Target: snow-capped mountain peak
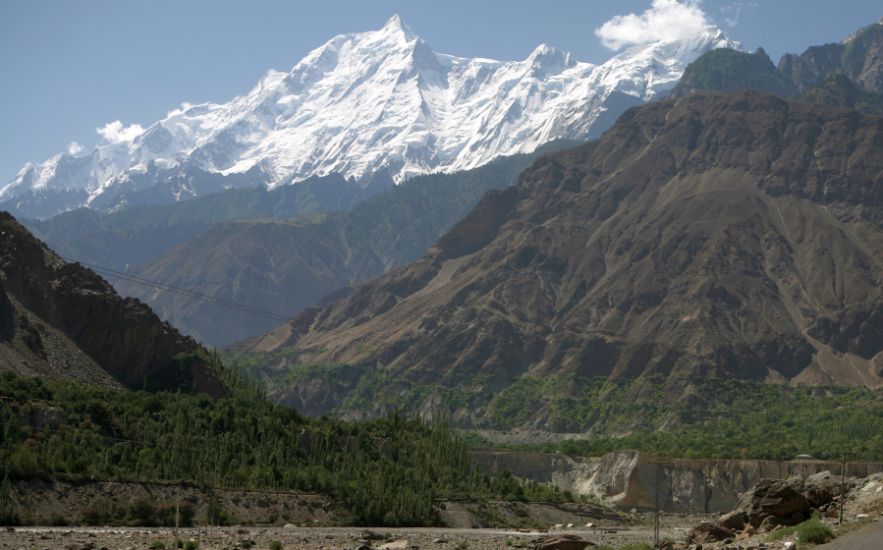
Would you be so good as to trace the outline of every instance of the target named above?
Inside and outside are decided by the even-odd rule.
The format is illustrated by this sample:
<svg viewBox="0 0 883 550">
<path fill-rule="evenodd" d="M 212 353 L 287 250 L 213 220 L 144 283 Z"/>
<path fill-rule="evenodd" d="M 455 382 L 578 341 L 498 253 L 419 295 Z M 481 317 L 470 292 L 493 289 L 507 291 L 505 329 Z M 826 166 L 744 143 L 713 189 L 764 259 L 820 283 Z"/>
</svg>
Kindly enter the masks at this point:
<svg viewBox="0 0 883 550">
<path fill-rule="evenodd" d="M 248 92 L 225 103 L 183 104 L 146 128 L 114 122 L 99 130 L 105 140 L 90 152 L 70 150 L 39 164 L 27 163 L 0 192 L 0 206 L 39 218 L 84 205 L 110 210 L 145 201 L 177 200 L 227 187 L 262 184 L 273 187 L 335 172 L 359 181 L 385 169 L 398 182 L 418 174 L 473 168 L 498 156 L 530 151 L 555 138 L 583 138 L 600 133 L 623 108 L 652 99 L 674 85 L 688 63 L 709 49 L 734 45 L 716 28 L 708 28 L 692 37 L 632 46 L 599 65 L 577 61 L 568 53 L 542 43 L 523 61 L 502 61 L 437 54 L 395 14 L 379 30 L 338 35 L 309 53 L 288 72 L 270 71 Z"/>
</svg>

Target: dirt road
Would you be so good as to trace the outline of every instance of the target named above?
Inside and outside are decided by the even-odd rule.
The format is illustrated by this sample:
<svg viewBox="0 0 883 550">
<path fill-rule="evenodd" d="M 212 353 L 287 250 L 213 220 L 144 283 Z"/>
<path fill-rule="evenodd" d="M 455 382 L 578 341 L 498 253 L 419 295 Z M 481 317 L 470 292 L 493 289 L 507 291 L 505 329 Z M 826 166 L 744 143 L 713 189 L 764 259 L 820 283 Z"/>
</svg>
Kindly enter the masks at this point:
<svg viewBox="0 0 883 550">
<path fill-rule="evenodd" d="M 828 544 L 817 546 L 816 550 L 883 550 L 883 521 L 877 521 L 867 527 L 845 535 Z"/>
</svg>

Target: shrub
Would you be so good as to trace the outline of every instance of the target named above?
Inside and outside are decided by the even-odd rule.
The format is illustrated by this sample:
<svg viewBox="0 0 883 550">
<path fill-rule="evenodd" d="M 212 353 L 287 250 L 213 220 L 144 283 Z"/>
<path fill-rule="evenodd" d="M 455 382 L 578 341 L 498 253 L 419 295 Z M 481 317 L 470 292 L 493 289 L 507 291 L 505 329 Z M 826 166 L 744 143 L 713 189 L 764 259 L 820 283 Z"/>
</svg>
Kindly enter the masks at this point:
<svg viewBox="0 0 883 550">
<path fill-rule="evenodd" d="M 653 550 L 652 545 L 645 543 L 635 543 L 633 544 L 629 544 L 622 547 L 621 546 L 621 550 Z"/>
<path fill-rule="evenodd" d="M 232 522 L 230 516 L 218 498 L 214 495 L 212 495 L 207 503 L 205 512 L 208 523 L 212 525 L 228 525 Z"/>
<path fill-rule="evenodd" d="M 137 499 L 130 504 L 129 511 L 130 516 L 137 526 L 152 526 L 156 525 L 155 507 L 153 503 L 146 499 Z"/>
<path fill-rule="evenodd" d="M 277 540 L 273 540 L 270 544 L 270 550 L 282 550 L 283 548 L 281 541 Z"/>
<path fill-rule="evenodd" d="M 834 532 L 816 516 L 795 526 L 786 527 L 776 530 L 767 537 L 772 541 L 781 540 L 796 534 L 798 542 L 803 543 L 821 544 L 829 541 L 836 537 Z"/>
<path fill-rule="evenodd" d="M 31 450 L 29 446 L 22 444 L 15 450 L 9 458 L 9 465 L 11 476 L 23 479 L 38 478 L 44 471 L 38 460 L 37 455 Z"/>
<path fill-rule="evenodd" d="M 183 550 L 198 550 L 198 544 L 194 541 L 186 541 L 184 545 Z"/>
<path fill-rule="evenodd" d="M 90 526 L 99 526 L 106 523 L 107 516 L 102 512 L 98 506 L 88 506 L 83 509 L 82 524 Z"/>
<path fill-rule="evenodd" d="M 170 527 L 175 526 L 176 505 L 171 503 L 164 503 L 156 507 L 155 514 L 157 525 Z M 184 502 L 180 502 L 177 507 L 178 519 L 178 525 L 181 527 L 191 527 L 195 514 L 193 507 L 188 503 Z"/>
<path fill-rule="evenodd" d="M 797 525 L 798 540 L 802 543 L 823 544 L 835 538 L 835 534 L 826 524 L 815 518 L 814 518 Z"/>
<path fill-rule="evenodd" d="M 164 542 L 160 540 L 153 540 L 150 544 L 149 548 L 153 550 L 165 550 L 166 547 Z"/>
<path fill-rule="evenodd" d="M 10 511 L 0 511 L 0 525 L 7 526 L 15 526 L 20 525 L 21 521 L 20 517 L 16 514 Z"/>
</svg>

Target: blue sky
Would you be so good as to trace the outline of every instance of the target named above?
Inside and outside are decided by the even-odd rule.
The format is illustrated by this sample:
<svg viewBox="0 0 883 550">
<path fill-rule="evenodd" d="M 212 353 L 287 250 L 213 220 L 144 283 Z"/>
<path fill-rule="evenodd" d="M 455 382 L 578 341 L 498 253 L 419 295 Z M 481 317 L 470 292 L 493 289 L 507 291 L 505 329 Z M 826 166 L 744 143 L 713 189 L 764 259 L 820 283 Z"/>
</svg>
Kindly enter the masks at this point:
<svg viewBox="0 0 883 550">
<path fill-rule="evenodd" d="M 395 12 L 437 52 L 502 59 L 523 59 L 541 42 L 572 52 L 577 59 L 599 63 L 612 55 L 593 32 L 616 15 L 644 12 L 652 0 L 324 0 L 320 1 L 232 0 L 0 0 L 0 184 L 7 182 L 26 161 L 42 161 L 75 141 L 89 148 L 100 140 L 95 128 L 117 120 L 148 125 L 182 102 L 225 101 L 248 90 L 269 69 L 287 70 L 311 50 L 336 34 L 378 28 Z M 883 16 L 880 0 L 705 0 L 698 4 L 707 17 L 750 50 L 762 45 L 776 62 L 784 52 L 800 52 L 811 45 L 840 40 L 846 34 Z"/>
</svg>

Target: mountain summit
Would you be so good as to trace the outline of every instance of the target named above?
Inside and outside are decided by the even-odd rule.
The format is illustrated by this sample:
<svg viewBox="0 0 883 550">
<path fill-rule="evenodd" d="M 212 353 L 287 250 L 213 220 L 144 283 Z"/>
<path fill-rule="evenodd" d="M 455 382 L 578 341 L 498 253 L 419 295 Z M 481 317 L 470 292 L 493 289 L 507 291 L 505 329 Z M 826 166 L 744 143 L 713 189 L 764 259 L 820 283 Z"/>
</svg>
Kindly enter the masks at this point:
<svg viewBox="0 0 883 550">
<path fill-rule="evenodd" d="M 54 156 L 42 164 L 28 163 L 0 192 L 0 205 L 24 216 L 45 217 L 83 205 L 109 211 L 140 203 L 168 202 L 229 188 L 262 184 L 272 187 L 334 172 L 359 181 L 386 170 L 397 182 L 417 174 L 455 171 L 479 166 L 498 156 L 526 152 L 557 138 L 582 138 L 599 134 L 626 108 L 654 98 L 674 85 L 688 63 L 710 49 L 735 45 L 714 28 L 693 37 L 632 46 L 600 65 L 574 61 L 571 55 L 542 44 L 523 61 L 502 61 L 437 54 L 396 16 L 392 17 L 380 30 L 338 35 L 310 53 L 288 72 L 270 71 L 251 91 L 224 104 L 184 104 L 147 128 L 112 123 L 100 131 L 105 141 L 91 151 L 71 150 Z"/>
</svg>

